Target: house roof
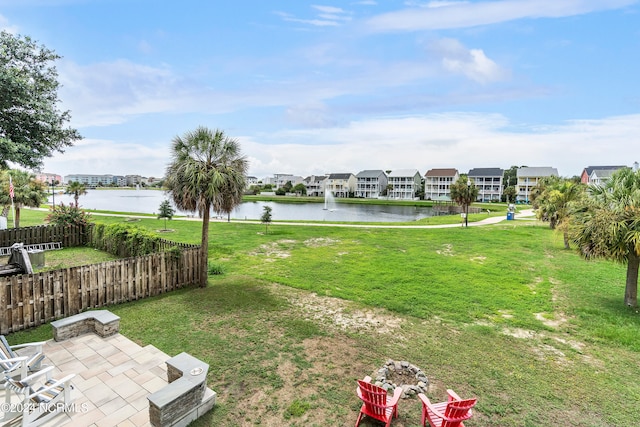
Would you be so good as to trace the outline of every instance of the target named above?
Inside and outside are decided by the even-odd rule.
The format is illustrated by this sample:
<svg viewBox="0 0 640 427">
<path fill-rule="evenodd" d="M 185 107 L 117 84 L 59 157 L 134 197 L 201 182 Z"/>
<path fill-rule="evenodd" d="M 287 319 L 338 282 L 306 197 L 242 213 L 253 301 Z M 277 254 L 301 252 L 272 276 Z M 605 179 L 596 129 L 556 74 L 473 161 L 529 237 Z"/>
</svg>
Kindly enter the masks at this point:
<svg viewBox="0 0 640 427">
<path fill-rule="evenodd" d="M 382 170 L 363 170 L 356 175 L 356 177 L 361 178 L 376 178 L 386 173 Z"/>
<path fill-rule="evenodd" d="M 314 182 L 321 182 L 328 178 L 326 177 L 328 176 L 319 176 L 313 175 L 304 179 L 305 182 L 313 183 Z"/>
<path fill-rule="evenodd" d="M 388 175 L 390 177 L 414 177 L 417 173 L 419 176 L 419 171 L 416 169 L 400 169 L 395 171 L 391 171 Z"/>
<path fill-rule="evenodd" d="M 474 168 L 469 171 L 468 176 L 471 177 L 486 177 L 488 176 L 495 177 L 497 176 L 502 177 L 504 173 L 504 170 L 500 168 Z"/>
<path fill-rule="evenodd" d="M 590 176 L 593 171 L 596 170 L 617 170 L 625 167 L 627 166 L 589 166 L 585 168 L 584 167 L 583 173 L 586 172 L 586 174 Z"/>
<path fill-rule="evenodd" d="M 348 179 L 352 176 L 355 176 L 351 173 L 332 173 L 328 175 L 329 180 L 330 179 Z"/>
<path fill-rule="evenodd" d="M 517 169 L 517 177 L 538 177 L 555 176 L 559 176 L 556 168 L 550 167 L 523 167 Z"/>
<path fill-rule="evenodd" d="M 430 170 L 426 172 L 425 176 L 428 177 L 452 177 L 458 174 L 458 170 L 454 168 L 445 168 L 441 169 L 430 169 Z"/>
<path fill-rule="evenodd" d="M 590 175 L 589 174 L 590 177 L 605 178 L 610 178 L 613 173 L 620 169 L 593 169 Z"/>
</svg>

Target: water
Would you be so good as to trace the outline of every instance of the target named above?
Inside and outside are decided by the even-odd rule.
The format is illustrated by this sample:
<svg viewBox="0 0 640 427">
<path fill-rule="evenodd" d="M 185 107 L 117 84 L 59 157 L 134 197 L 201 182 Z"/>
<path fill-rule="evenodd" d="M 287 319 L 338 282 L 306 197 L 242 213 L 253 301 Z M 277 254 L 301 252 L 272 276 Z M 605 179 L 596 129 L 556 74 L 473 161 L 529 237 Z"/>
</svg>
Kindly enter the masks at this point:
<svg viewBox="0 0 640 427">
<path fill-rule="evenodd" d="M 242 219 L 259 220 L 263 213 L 263 206 L 271 206 L 273 220 L 304 220 L 333 222 L 338 221 L 363 222 L 394 222 L 413 221 L 435 215 L 430 207 L 397 206 L 391 205 L 369 205 L 330 203 L 327 210 L 322 203 L 292 203 L 254 201 L 256 202 L 244 202 L 231 213 L 231 219 Z M 79 201 L 80 206 L 86 210 L 105 210 L 123 212 L 157 214 L 161 202 L 168 198 L 164 191 L 152 190 L 89 190 L 86 195 L 80 196 Z M 69 195 L 55 194 L 55 204 L 63 203 L 68 204 L 73 203 L 73 197 Z M 191 213 L 177 211 L 177 215 L 186 215 Z"/>
</svg>

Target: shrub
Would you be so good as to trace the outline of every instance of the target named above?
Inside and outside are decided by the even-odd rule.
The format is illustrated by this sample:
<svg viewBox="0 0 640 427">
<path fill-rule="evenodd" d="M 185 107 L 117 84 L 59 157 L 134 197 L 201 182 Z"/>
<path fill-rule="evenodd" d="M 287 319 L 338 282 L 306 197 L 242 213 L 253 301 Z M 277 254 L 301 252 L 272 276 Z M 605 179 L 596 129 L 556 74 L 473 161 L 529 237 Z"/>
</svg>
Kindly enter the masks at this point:
<svg viewBox="0 0 640 427">
<path fill-rule="evenodd" d="M 217 263 L 211 263 L 211 261 L 208 265 L 208 274 L 211 275 L 220 275 L 224 274 L 224 270 L 222 265 Z"/>
<path fill-rule="evenodd" d="M 45 221 L 51 224 L 56 225 L 70 226 L 74 225 L 79 226 L 86 226 L 92 217 L 85 211 L 73 205 L 67 206 L 62 203 L 52 208 L 49 214 L 45 219 Z"/>
</svg>

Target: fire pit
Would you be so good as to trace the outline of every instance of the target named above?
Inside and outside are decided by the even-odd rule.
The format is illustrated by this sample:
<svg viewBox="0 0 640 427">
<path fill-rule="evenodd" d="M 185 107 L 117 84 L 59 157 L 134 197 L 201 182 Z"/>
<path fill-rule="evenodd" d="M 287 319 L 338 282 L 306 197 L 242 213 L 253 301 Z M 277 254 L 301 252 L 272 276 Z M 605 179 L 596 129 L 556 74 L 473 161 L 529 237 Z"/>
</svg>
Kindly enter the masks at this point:
<svg viewBox="0 0 640 427">
<path fill-rule="evenodd" d="M 407 398 L 415 395 L 419 393 L 426 393 L 429 384 L 426 376 L 421 369 L 406 361 L 400 361 L 388 360 L 383 367 L 378 370 L 375 379 L 375 384 L 389 391 L 393 390 L 397 387 L 401 387 L 403 390 L 402 398 Z"/>
</svg>

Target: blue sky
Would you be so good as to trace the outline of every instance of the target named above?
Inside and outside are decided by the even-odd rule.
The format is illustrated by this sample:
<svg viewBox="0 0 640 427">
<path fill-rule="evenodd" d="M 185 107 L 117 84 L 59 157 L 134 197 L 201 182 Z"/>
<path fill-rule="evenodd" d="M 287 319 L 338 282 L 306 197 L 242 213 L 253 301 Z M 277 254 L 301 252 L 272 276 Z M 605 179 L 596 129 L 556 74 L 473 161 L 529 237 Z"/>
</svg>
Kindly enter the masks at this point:
<svg viewBox="0 0 640 427">
<path fill-rule="evenodd" d="M 417 169 L 423 174 L 430 168 L 453 167 L 464 173 L 474 167 L 553 166 L 564 176 L 578 175 L 588 165 L 630 164 L 640 159 L 640 0 L 350 1 L 346 2 L 237 0 L 233 2 L 125 0 L 0 0 L 0 28 L 31 37 L 64 57 L 58 62 L 61 108 L 71 110 L 72 123 L 86 139 L 45 161 L 44 171 L 62 174 L 78 173 L 163 175 L 170 156 L 171 139 L 200 125 L 219 128 L 238 139 L 250 163 L 250 174 L 260 178 L 278 173 L 302 175 L 360 171 L 366 169 Z"/>
</svg>

